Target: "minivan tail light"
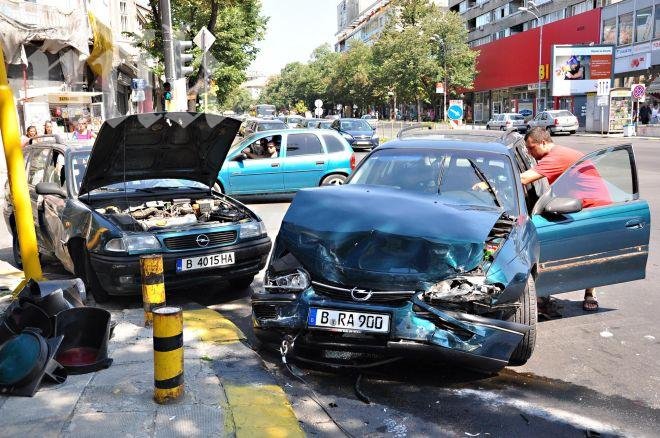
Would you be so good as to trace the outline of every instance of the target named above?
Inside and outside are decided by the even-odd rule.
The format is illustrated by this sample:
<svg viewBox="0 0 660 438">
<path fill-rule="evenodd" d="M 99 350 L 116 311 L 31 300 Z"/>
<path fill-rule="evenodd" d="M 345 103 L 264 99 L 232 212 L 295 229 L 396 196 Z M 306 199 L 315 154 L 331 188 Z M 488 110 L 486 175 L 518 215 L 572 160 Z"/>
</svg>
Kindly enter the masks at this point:
<svg viewBox="0 0 660 438">
<path fill-rule="evenodd" d="M 355 153 L 352 153 L 350 160 L 350 166 L 351 170 L 354 170 L 356 166 L 356 157 Z"/>
<path fill-rule="evenodd" d="M 559 125 L 559 119 L 555 118 L 554 121 L 554 125 L 557 126 Z"/>
</svg>

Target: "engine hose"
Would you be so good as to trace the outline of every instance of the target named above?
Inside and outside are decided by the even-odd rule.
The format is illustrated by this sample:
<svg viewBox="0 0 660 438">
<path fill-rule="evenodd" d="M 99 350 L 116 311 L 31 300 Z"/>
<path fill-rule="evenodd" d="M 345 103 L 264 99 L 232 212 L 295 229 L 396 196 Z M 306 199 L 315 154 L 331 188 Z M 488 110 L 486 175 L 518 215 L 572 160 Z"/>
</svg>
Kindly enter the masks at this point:
<svg viewBox="0 0 660 438">
<path fill-rule="evenodd" d="M 133 212 L 130 213 L 133 218 L 138 219 L 138 220 L 147 218 L 152 215 L 158 212 L 159 210 L 155 207 L 148 207 L 148 208 L 141 210 L 137 210 Z"/>
</svg>

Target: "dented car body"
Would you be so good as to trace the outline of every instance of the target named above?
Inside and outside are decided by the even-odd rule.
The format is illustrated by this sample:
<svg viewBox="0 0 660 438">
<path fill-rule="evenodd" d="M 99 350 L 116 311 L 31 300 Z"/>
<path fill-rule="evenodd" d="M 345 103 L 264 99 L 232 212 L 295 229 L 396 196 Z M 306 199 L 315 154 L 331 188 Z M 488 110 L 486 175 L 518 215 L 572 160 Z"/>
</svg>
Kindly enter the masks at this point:
<svg viewBox="0 0 660 438">
<path fill-rule="evenodd" d="M 109 295 L 139 294 L 141 290 L 140 255 L 161 253 L 167 289 L 193 286 L 223 279 L 241 288 L 248 286 L 257 272 L 265 266 L 271 243 L 261 219 L 241 203 L 212 189 L 239 125 L 239 121 L 214 115 L 173 112 L 135 115 L 109 120 L 103 125 L 93 146 L 52 141 L 44 141 L 28 147 L 26 163 L 40 254 L 60 261 L 67 270 L 84 279 L 97 301 L 107 299 Z M 5 217 L 16 241 L 12 210 L 10 204 L 5 211 Z"/>
<path fill-rule="evenodd" d="M 285 216 L 266 273 L 263 289 L 252 294 L 254 332 L 263 340 L 279 342 L 289 334 L 300 351 L 316 348 L 330 358 L 344 351 L 378 353 L 397 357 L 418 353 L 446 358 L 477 370 L 496 371 L 505 366 L 525 363 L 532 353 L 535 340 L 536 296 L 604 283 L 601 278 L 570 278 L 562 283 L 561 276 L 569 271 L 559 268 L 566 255 L 580 253 L 602 266 L 612 253 L 627 254 L 626 266 L 619 266 L 619 274 L 606 280 L 611 283 L 643 278 L 648 248 L 648 205 L 638 198 L 636 187 L 617 205 L 582 210 L 570 198 L 541 185 L 522 188 L 519 174 L 533 164 L 520 142 L 512 144 L 458 142 L 447 140 L 412 139 L 389 142 L 366 156 L 346 186 L 303 190 L 297 194 Z M 615 215 L 634 217 L 641 226 L 633 231 L 623 225 L 614 233 L 632 232 L 603 253 L 595 245 L 563 250 L 558 246 L 578 230 L 586 212 L 591 233 L 603 233 L 602 225 Z M 555 266 L 548 280 L 542 280 L 544 263 Z M 633 157 L 631 149 L 623 146 L 620 150 L 629 160 Z M 483 181 L 489 190 L 475 191 L 474 186 Z M 537 283 L 551 285 L 544 290 L 535 288 Z M 544 242 L 551 248 L 544 260 Z M 600 228 L 592 219 L 596 216 L 601 218 Z"/>
</svg>

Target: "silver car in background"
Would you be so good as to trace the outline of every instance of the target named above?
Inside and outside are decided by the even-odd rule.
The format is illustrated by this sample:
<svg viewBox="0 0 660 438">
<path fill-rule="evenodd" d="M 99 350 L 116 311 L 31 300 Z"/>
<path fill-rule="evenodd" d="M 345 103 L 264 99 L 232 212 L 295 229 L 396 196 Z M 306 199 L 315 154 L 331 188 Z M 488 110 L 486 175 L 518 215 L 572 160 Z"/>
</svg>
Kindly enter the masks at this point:
<svg viewBox="0 0 660 438">
<path fill-rule="evenodd" d="M 579 125 L 577 117 L 568 110 L 548 110 L 540 113 L 534 118 L 527 123 L 527 128 L 530 129 L 534 127 L 543 127 L 553 134 L 560 132 L 566 132 L 573 135 L 578 129 Z"/>
<path fill-rule="evenodd" d="M 520 132 L 524 132 L 527 128 L 523 114 L 513 113 L 502 113 L 500 114 L 496 114 L 487 122 L 486 127 L 487 130 L 493 129 L 500 130 L 504 130 L 515 129 Z"/>
</svg>

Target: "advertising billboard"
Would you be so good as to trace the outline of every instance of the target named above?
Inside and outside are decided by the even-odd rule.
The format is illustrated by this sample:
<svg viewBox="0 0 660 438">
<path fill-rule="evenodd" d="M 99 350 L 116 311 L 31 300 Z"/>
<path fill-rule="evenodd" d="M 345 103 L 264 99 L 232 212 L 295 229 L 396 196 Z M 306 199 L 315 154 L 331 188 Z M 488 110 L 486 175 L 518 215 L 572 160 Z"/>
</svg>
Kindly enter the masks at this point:
<svg viewBox="0 0 660 438">
<path fill-rule="evenodd" d="M 596 92 L 599 79 L 611 79 L 613 72 L 613 59 L 614 51 L 613 46 L 587 46 L 565 45 L 554 45 L 552 59 L 552 96 L 568 96 Z"/>
</svg>

